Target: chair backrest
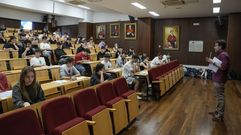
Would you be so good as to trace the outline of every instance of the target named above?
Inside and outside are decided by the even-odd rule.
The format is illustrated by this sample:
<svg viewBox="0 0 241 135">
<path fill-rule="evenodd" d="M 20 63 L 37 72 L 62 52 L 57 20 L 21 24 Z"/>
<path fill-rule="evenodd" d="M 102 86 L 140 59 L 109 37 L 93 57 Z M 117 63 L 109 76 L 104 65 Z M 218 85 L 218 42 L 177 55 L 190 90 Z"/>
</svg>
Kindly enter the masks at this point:
<svg viewBox="0 0 241 135">
<path fill-rule="evenodd" d="M 128 92 L 129 88 L 128 89 L 128 85 L 125 79 L 126 78 L 120 77 L 122 78 L 118 78 L 113 81 L 113 86 L 117 95 L 120 96 L 125 93 Z"/>
<path fill-rule="evenodd" d="M 44 102 L 41 108 L 41 112 L 43 121 L 43 125 L 44 124 L 47 131 L 47 133 L 49 133 L 51 134 L 56 127 L 69 121 L 77 117 L 73 103 L 70 97 L 60 97 Z"/>
<path fill-rule="evenodd" d="M 101 103 L 102 104 L 104 105 L 105 104 L 109 101 L 115 98 L 116 96 L 117 98 L 117 96 L 114 91 L 113 87 L 111 83 L 104 83 L 102 84 L 101 84 L 98 86 L 96 88 L 97 95 Z"/>
<path fill-rule="evenodd" d="M 9 86 L 7 79 L 6 74 L 2 73 L 0 73 L 0 92 L 3 91 L 9 90 L 10 89 Z"/>
<path fill-rule="evenodd" d="M 20 109 L 13 112 L 10 112 L 6 114 L 1 115 L 0 118 L 0 134 L 3 135 L 43 135 L 43 130 L 40 125 L 40 123 L 36 115 L 36 113 L 34 110 L 25 108 L 24 109 Z"/>
<path fill-rule="evenodd" d="M 77 112 L 79 116 L 84 116 L 85 113 L 99 106 L 100 104 L 98 100 L 97 96 L 94 90 L 95 89 L 89 88 L 82 90 L 81 91 L 77 93 L 73 96 L 76 109 Z"/>
</svg>

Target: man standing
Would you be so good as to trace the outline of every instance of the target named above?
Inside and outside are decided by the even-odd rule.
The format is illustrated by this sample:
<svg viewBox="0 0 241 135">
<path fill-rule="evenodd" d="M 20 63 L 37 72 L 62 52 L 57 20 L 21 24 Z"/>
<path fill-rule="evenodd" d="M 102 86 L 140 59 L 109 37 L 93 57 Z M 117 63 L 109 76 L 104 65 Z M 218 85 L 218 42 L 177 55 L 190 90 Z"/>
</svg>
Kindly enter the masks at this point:
<svg viewBox="0 0 241 135">
<path fill-rule="evenodd" d="M 213 112 L 209 112 L 209 114 L 213 116 L 213 121 L 223 121 L 225 106 L 225 100 L 224 89 L 224 85 L 227 80 L 227 77 L 230 64 L 230 61 L 228 53 L 225 50 L 226 46 L 226 42 L 223 40 L 219 40 L 215 42 L 215 46 L 214 47 L 215 53 L 217 53 L 217 60 L 218 58 L 221 62 L 221 65 L 218 64 L 212 61 L 212 59 L 206 57 L 206 61 L 212 64 L 218 68 L 217 72 L 213 73 L 212 79 L 213 79 L 214 84 L 214 88 L 216 92 L 217 99 L 217 103 L 216 110 Z"/>
</svg>

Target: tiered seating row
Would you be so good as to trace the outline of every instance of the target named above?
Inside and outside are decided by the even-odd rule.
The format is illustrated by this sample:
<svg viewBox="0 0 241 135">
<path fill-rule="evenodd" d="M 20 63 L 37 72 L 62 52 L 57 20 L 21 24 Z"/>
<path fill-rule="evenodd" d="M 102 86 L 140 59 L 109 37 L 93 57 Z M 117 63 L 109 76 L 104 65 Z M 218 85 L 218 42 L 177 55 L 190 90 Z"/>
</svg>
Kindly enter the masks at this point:
<svg viewBox="0 0 241 135">
<path fill-rule="evenodd" d="M 110 135 L 117 134 L 126 127 L 137 117 L 138 113 L 138 104 L 137 97 L 135 92 L 128 89 L 127 84 L 124 78 L 116 78 L 111 84 L 110 82 L 101 84 L 96 86 L 96 90 L 92 88 L 83 89 L 71 94 L 65 95 L 55 98 L 33 105 L 0 115 L 0 134 L 4 134 L 13 135 L 17 134 L 32 135 L 44 135 L 44 133 L 51 135 L 91 135 L 89 134 L 98 135 Z"/>
<path fill-rule="evenodd" d="M 184 74 L 183 70 L 183 66 L 178 63 L 177 59 L 166 64 L 158 66 L 158 67 L 153 68 L 149 70 L 148 71 L 150 82 L 151 82 L 153 91 L 160 96 L 164 95 L 165 93 L 171 89 L 171 87 L 175 85 L 179 80 L 183 78 Z"/>
</svg>

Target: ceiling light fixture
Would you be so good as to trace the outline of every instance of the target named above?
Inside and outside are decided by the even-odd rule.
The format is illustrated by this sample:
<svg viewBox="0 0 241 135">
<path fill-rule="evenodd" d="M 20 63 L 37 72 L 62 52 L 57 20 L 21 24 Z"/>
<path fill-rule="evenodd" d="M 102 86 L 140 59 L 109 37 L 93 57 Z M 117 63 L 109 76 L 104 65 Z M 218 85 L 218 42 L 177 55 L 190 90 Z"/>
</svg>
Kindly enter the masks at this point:
<svg viewBox="0 0 241 135">
<path fill-rule="evenodd" d="M 221 3 L 221 0 L 213 0 L 213 4 L 216 4 Z"/>
<path fill-rule="evenodd" d="M 161 16 L 159 14 L 153 11 L 149 11 L 149 15 L 150 14 L 154 16 Z"/>
<path fill-rule="evenodd" d="M 131 3 L 132 5 L 137 7 L 141 9 L 146 9 L 146 7 L 136 2 Z"/>
<path fill-rule="evenodd" d="M 78 7 L 86 9 L 92 9 L 90 8 L 82 5 L 78 5 Z"/>
<path fill-rule="evenodd" d="M 215 13 L 219 13 L 220 11 L 220 7 L 214 7 L 213 10 L 214 15 Z"/>
<path fill-rule="evenodd" d="M 56 0 L 60 2 L 65 2 L 65 0 Z"/>
</svg>

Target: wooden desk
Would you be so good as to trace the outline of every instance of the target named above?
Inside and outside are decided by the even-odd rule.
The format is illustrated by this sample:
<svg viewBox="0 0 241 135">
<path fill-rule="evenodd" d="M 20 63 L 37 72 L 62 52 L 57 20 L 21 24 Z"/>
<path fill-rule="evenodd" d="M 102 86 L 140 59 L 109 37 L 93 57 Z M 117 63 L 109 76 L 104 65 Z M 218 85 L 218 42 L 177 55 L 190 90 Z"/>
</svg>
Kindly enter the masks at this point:
<svg viewBox="0 0 241 135">
<path fill-rule="evenodd" d="M 108 70 L 105 72 L 111 73 L 116 75 L 116 77 L 121 77 L 122 76 L 122 72 L 123 68 L 116 68 Z"/>
<path fill-rule="evenodd" d="M 11 86 L 12 87 L 16 84 L 20 77 L 20 74 L 21 70 L 12 70 L 10 71 L 5 71 L 4 73 L 6 74 L 8 82 Z"/>
<path fill-rule="evenodd" d="M 0 53 L 1 59 L 9 59 L 10 57 L 9 51 L 4 50 L 0 50 Z"/>
<path fill-rule="evenodd" d="M 7 70 L 7 65 L 6 61 L 2 60 L 0 60 L 0 72 L 3 71 L 7 71 L 8 69 Z"/>
<path fill-rule="evenodd" d="M 27 59 L 25 58 L 13 58 L 8 60 L 10 65 L 10 69 L 12 70 L 16 70 L 24 68 L 26 65 L 27 67 Z"/>
<path fill-rule="evenodd" d="M 36 80 L 40 82 L 48 81 L 52 80 L 51 79 L 49 75 L 49 72 L 51 72 L 52 78 L 54 80 L 58 80 L 60 78 L 60 74 L 59 69 L 60 71 L 60 66 L 44 66 L 42 67 L 38 67 L 34 68 L 36 72 Z M 12 86 L 16 84 L 20 77 L 21 70 L 12 70 L 10 71 L 6 71 L 4 72 L 7 76 L 8 83 Z"/>
<path fill-rule="evenodd" d="M 9 98 L 13 97 L 12 96 L 12 90 L 8 91 L 7 91 L 0 93 L 0 104 L 2 108 L 3 112 L 8 112 L 6 111 L 11 110 L 10 106 L 8 106 Z"/>
<path fill-rule="evenodd" d="M 42 84 L 41 86 L 43 89 L 45 93 L 45 95 L 54 95 L 50 97 L 52 97 L 57 95 L 61 93 L 62 94 L 70 93 L 70 92 L 82 89 L 83 88 L 89 87 L 90 85 L 90 77 L 82 76 L 81 77 L 77 77 L 77 80 L 71 81 L 73 80 L 58 80 L 47 83 Z"/>
<path fill-rule="evenodd" d="M 149 91 L 149 86 L 151 86 L 151 84 L 149 78 L 148 71 L 146 70 L 142 70 L 144 71 L 137 72 L 133 75 L 136 76 L 140 78 L 140 79 L 144 79 L 147 85 L 146 97 L 148 101 Z"/>
</svg>

